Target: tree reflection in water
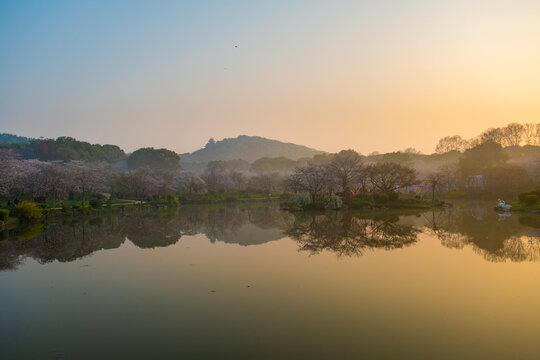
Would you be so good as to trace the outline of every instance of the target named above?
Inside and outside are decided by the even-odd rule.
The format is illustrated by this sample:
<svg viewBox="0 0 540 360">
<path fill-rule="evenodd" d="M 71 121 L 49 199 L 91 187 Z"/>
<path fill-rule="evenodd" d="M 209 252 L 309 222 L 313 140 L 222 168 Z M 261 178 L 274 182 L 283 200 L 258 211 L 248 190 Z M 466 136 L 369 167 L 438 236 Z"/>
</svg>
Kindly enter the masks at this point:
<svg viewBox="0 0 540 360">
<path fill-rule="evenodd" d="M 322 215 L 298 215 L 294 226 L 286 232 L 290 237 L 298 242 L 300 246 L 299 250 L 317 254 L 325 250 L 333 252 L 340 256 L 360 256 L 367 250 L 378 248 L 390 250 L 411 245 L 417 242 L 417 235 L 420 231 L 418 228 L 398 223 L 399 217 L 377 219 L 357 216 L 351 213 L 336 212 Z"/>
<path fill-rule="evenodd" d="M 179 241 L 182 236 L 203 233 L 213 242 L 218 240 L 243 245 L 257 244 L 282 238 L 284 230 L 293 222 L 293 215 L 280 211 L 277 206 L 258 205 L 239 207 L 198 207 L 184 208 L 180 211 L 176 210 L 143 212 L 124 216 L 115 215 L 107 217 L 83 218 L 49 225 L 35 224 L 21 227 L 3 234 L 8 240 L 0 241 L 0 270 L 14 270 L 25 257 L 30 257 L 42 264 L 54 261 L 67 262 L 79 259 L 99 250 L 117 248 L 127 239 L 140 248 L 166 247 Z M 255 225 L 242 237 L 238 230 L 247 224 Z M 275 229 L 269 238 L 267 229 Z"/>
<path fill-rule="evenodd" d="M 399 218 L 391 213 L 370 216 L 348 212 L 328 212 L 316 214 L 293 214 L 279 210 L 278 206 L 266 204 L 235 206 L 193 206 L 171 211 L 133 213 L 127 216 L 116 215 L 107 217 L 84 218 L 46 225 L 42 224 L 33 224 L 0 233 L 0 270 L 15 270 L 27 256 L 41 263 L 56 261 L 67 262 L 79 259 L 99 250 L 119 248 L 127 239 L 139 248 L 165 247 L 177 243 L 183 236 L 203 234 L 212 242 L 220 241 L 245 246 L 261 244 L 288 236 L 298 243 L 299 249 L 316 255 L 326 249 L 340 256 L 360 256 L 367 250 L 378 248 L 385 249 L 395 249 L 416 244 L 418 232 L 426 231 L 435 235 L 448 248 L 460 249 L 469 246 L 489 261 L 540 261 L 540 215 L 514 215 L 500 218 L 496 213 L 468 208 L 459 208 Z"/>
<path fill-rule="evenodd" d="M 445 247 L 460 249 L 466 246 L 471 246 L 474 251 L 483 256 L 487 261 L 502 262 L 509 260 L 515 262 L 532 261 L 540 261 L 540 215 L 528 214 L 498 214 L 494 212 L 487 212 L 481 217 L 477 216 L 480 211 L 473 211 L 469 208 L 458 208 L 448 210 L 423 214 L 426 226 L 441 242 Z"/>
</svg>

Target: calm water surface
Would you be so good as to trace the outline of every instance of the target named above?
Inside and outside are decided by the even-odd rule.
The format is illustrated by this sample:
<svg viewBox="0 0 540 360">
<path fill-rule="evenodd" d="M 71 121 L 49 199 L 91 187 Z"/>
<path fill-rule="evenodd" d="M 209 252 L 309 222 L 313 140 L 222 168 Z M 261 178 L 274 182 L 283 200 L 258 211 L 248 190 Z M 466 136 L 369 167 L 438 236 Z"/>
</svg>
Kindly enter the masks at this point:
<svg viewBox="0 0 540 360">
<path fill-rule="evenodd" d="M 282 212 L 274 205 L 182 208 L 179 212 L 147 213 L 104 218 L 94 218 L 43 227 L 36 225 L 2 233 L 7 240 L 0 241 L 0 359 L 169 359 L 188 358 L 443 359 L 540 359 L 540 215 L 501 216 L 490 210 L 490 204 L 467 203 L 445 211 L 406 214 L 392 213 L 365 214 L 361 213 L 293 214 Z"/>
</svg>

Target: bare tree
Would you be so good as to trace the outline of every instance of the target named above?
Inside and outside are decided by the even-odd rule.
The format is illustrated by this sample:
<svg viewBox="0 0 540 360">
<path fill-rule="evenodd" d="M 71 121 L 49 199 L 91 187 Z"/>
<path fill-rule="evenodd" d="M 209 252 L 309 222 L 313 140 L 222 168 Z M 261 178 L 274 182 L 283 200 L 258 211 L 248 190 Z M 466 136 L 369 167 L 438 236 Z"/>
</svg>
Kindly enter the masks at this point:
<svg viewBox="0 0 540 360">
<path fill-rule="evenodd" d="M 362 174 L 362 158 L 355 150 L 343 150 L 334 156 L 330 163 L 328 165 L 328 171 L 335 179 L 345 193 L 349 192 L 352 186 L 356 184 Z"/>
<path fill-rule="evenodd" d="M 457 164 L 453 163 L 455 164 L 449 164 L 443 165 L 439 167 L 438 172 L 442 175 L 443 179 L 443 184 L 445 184 L 447 190 L 449 191 L 453 183 L 454 184 L 455 184 L 457 177 Z"/>
<path fill-rule="evenodd" d="M 467 141 L 463 139 L 458 134 L 453 136 L 447 136 L 439 140 L 439 142 L 436 147 L 435 152 L 441 154 L 446 153 L 452 151 L 456 151 L 461 152 L 465 150 L 467 146 Z"/>
<path fill-rule="evenodd" d="M 503 128 L 502 130 L 504 141 L 504 146 L 519 146 L 523 140 L 524 134 L 524 130 L 525 130 L 524 126 L 518 123 L 512 123 Z"/>
<path fill-rule="evenodd" d="M 368 175 L 374 189 L 385 193 L 396 190 L 397 185 L 404 186 L 413 184 L 416 180 L 416 170 L 412 168 L 393 163 L 380 163 L 369 166 Z"/>
<path fill-rule="evenodd" d="M 485 131 L 480 135 L 481 143 L 483 143 L 491 141 L 499 144 L 504 146 L 505 144 L 505 135 L 502 129 L 500 128 L 491 128 Z"/>
<path fill-rule="evenodd" d="M 328 173 L 325 167 L 313 165 L 308 165 L 308 166 L 296 168 L 294 173 L 290 175 L 287 181 L 287 187 L 294 192 L 306 192 L 310 194 L 312 199 L 315 201 L 322 199 L 324 193 L 328 188 Z"/>
<path fill-rule="evenodd" d="M 429 183 L 432 196 L 432 200 L 435 200 L 435 193 L 441 191 L 441 185 L 443 184 L 444 180 L 444 174 L 443 174 L 439 172 L 435 172 L 428 175 L 426 180 Z"/>
<path fill-rule="evenodd" d="M 535 124 L 533 123 L 528 123 L 523 125 L 523 139 L 526 145 L 540 145 L 540 123 Z"/>
</svg>

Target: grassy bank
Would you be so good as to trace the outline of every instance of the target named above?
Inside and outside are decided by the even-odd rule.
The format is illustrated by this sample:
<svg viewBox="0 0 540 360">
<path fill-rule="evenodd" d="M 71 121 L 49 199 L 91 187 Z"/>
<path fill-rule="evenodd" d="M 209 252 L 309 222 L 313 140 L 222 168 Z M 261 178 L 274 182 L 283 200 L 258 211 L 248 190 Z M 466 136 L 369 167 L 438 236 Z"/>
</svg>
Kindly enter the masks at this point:
<svg viewBox="0 0 540 360">
<path fill-rule="evenodd" d="M 47 221 L 53 218 L 64 217 L 99 216 L 109 213 L 120 212 L 124 213 L 138 209 L 175 208 L 181 205 L 201 205 L 277 201 L 283 198 L 284 194 L 280 192 L 271 193 L 241 192 L 228 192 L 226 193 L 214 193 L 204 194 L 186 193 L 172 194 L 156 200 L 146 201 L 134 198 L 122 199 L 115 198 L 109 199 L 91 199 L 87 201 L 74 200 L 56 201 L 48 201 L 44 203 L 38 203 L 27 200 L 20 202 L 16 205 L 12 203 L 8 204 L 6 201 L 0 202 L 0 209 L 8 214 L 5 220 L 0 222 L 0 228 L 13 228 L 20 222 L 35 222 L 43 220 Z"/>
<path fill-rule="evenodd" d="M 536 213 L 540 213 L 540 188 L 537 187 L 528 191 L 522 192 L 517 195 L 518 201 L 508 203 L 513 206 L 511 207 L 510 211 Z"/>
<path fill-rule="evenodd" d="M 289 196 L 281 192 L 264 193 L 256 192 L 226 192 L 222 193 L 209 193 L 205 194 L 187 193 L 178 193 L 178 199 L 181 204 L 186 205 L 209 204 L 216 203 L 239 202 L 247 202 L 270 201 L 277 201 Z"/>
<path fill-rule="evenodd" d="M 439 207 L 450 206 L 450 204 L 440 200 L 431 201 L 427 201 L 414 198 L 401 198 L 395 193 L 389 195 L 387 194 L 375 194 L 366 196 L 356 197 L 350 200 L 348 204 L 340 199 L 339 206 L 335 206 L 336 201 L 334 201 L 334 206 L 329 206 L 329 198 L 319 201 L 311 201 L 302 204 L 295 198 L 281 204 L 282 209 L 290 211 L 313 211 L 336 210 L 363 210 L 368 211 L 390 209 L 414 209 L 425 210 Z"/>
<path fill-rule="evenodd" d="M 508 203 L 513 206 L 512 207 L 509 211 L 523 212 L 540 213 L 540 203 L 532 205 L 528 205 L 524 203 L 517 201 L 516 202 L 512 202 Z"/>
</svg>

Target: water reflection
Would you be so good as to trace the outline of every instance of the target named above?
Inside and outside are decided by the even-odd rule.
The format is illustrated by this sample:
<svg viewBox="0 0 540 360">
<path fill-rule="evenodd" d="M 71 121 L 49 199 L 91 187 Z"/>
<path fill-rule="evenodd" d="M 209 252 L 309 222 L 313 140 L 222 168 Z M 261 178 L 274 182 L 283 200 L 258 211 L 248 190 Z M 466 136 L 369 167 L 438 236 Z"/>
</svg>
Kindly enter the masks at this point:
<svg viewBox="0 0 540 360">
<path fill-rule="evenodd" d="M 423 214 L 427 228 L 440 240 L 441 244 L 449 248 L 460 249 L 470 245 L 475 252 L 483 256 L 486 260 L 498 262 L 508 260 L 516 262 L 540 260 L 540 216 L 532 214 L 500 214 L 482 210 L 477 207 L 460 207 L 445 211 L 427 213 Z"/>
<path fill-rule="evenodd" d="M 364 217 L 350 213 L 333 212 L 328 214 L 320 215 L 301 215 L 297 216 L 294 226 L 287 231 L 288 235 L 298 242 L 301 251 L 307 251 L 313 254 L 317 254 L 324 250 L 329 250 L 340 256 L 360 256 L 367 250 L 375 248 L 394 249 L 412 245 L 417 242 L 417 235 L 421 230 L 416 227 L 399 223 L 399 217 L 395 216 L 382 218 Z"/>
<path fill-rule="evenodd" d="M 194 207 L 171 211 L 139 213 L 126 216 L 97 217 L 49 224 L 33 224 L 9 231 L 3 230 L 0 245 L 0 270 L 16 269 L 25 257 L 30 257 L 41 263 L 56 261 L 67 262 L 84 257 L 98 250 L 118 248 L 127 240 L 140 248 L 146 249 L 169 246 L 176 243 L 185 235 L 203 234 L 213 243 L 217 241 L 245 246 L 261 244 L 288 237 L 297 243 L 299 251 L 318 254 L 326 250 L 340 256 L 360 256 L 370 249 L 395 249 L 415 245 L 421 232 L 435 236 L 443 246 L 454 249 L 462 249 L 469 246 L 488 261 L 540 261 L 540 215 L 514 215 L 501 217 L 485 206 L 463 206 L 443 211 L 408 214 L 385 213 L 377 214 L 329 212 L 316 214 L 281 212 L 277 206 L 262 204 L 248 206 Z"/>
<path fill-rule="evenodd" d="M 56 260 L 63 262 L 73 261 L 99 250 L 117 248 L 127 240 L 140 248 L 146 249 L 169 246 L 178 242 L 182 236 L 202 233 L 208 237 L 211 242 L 220 241 L 247 246 L 259 244 L 283 238 L 285 229 L 292 223 L 294 218 L 291 214 L 283 212 L 273 206 L 249 206 L 245 207 L 196 207 L 170 211 L 141 213 L 124 216 L 96 217 L 46 225 L 40 224 L 33 224 L 21 227 L 3 234 L 5 241 L 0 241 L 0 270 L 16 269 L 24 257 L 30 257 L 41 263 L 46 263 Z"/>
</svg>

